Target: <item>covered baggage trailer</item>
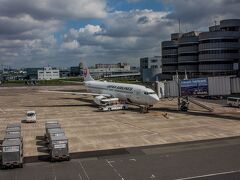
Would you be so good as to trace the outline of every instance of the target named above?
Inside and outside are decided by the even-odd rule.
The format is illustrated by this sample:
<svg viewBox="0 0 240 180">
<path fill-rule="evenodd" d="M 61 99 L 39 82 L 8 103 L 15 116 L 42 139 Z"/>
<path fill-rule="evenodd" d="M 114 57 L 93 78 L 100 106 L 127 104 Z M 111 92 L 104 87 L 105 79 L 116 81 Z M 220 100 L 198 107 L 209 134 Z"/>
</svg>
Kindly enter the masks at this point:
<svg viewBox="0 0 240 180">
<path fill-rule="evenodd" d="M 52 137 L 51 138 L 50 144 L 49 151 L 50 149 L 49 156 L 50 154 L 50 159 L 53 163 L 53 161 L 70 160 L 69 149 L 68 143 L 68 139 L 64 136 L 54 136 Z"/>
<path fill-rule="evenodd" d="M 50 124 L 58 124 L 60 123 L 56 120 L 53 120 L 45 122 L 45 127 Z"/>
<path fill-rule="evenodd" d="M 22 144 L 21 140 L 17 139 L 19 140 L 4 140 L 2 146 L 2 167 L 3 169 L 6 168 L 20 167 L 21 169 L 23 166 L 23 153 Z"/>
<path fill-rule="evenodd" d="M 5 130 L 6 135 L 9 134 L 19 134 L 21 137 L 21 131 L 19 130 L 10 129 L 6 129 L 6 132 Z"/>
<path fill-rule="evenodd" d="M 21 141 L 22 142 L 23 142 L 23 138 L 22 138 L 21 134 L 6 134 L 4 138 L 4 140 L 16 140 L 20 139 Z"/>
<path fill-rule="evenodd" d="M 19 123 L 11 123 L 13 124 L 8 124 L 6 128 L 6 130 L 17 131 L 21 131 L 21 124 Z"/>
<path fill-rule="evenodd" d="M 65 136 L 65 134 L 64 130 L 60 128 L 55 128 L 57 129 L 49 129 L 48 132 L 49 133 L 47 138 L 47 142 L 50 142 L 51 141 L 51 137 L 58 136 Z"/>
<path fill-rule="evenodd" d="M 45 134 L 45 138 L 49 138 L 49 130 L 52 129 L 61 129 L 61 125 L 59 124 L 46 124 L 45 127 L 46 133 Z"/>
<path fill-rule="evenodd" d="M 10 127 L 19 127 L 21 130 L 21 124 L 19 123 L 10 123 L 12 124 L 8 124 L 7 127 L 7 128 Z"/>
<path fill-rule="evenodd" d="M 17 127 L 7 127 L 6 130 L 13 131 L 21 131 L 21 128 L 16 126 Z"/>
</svg>

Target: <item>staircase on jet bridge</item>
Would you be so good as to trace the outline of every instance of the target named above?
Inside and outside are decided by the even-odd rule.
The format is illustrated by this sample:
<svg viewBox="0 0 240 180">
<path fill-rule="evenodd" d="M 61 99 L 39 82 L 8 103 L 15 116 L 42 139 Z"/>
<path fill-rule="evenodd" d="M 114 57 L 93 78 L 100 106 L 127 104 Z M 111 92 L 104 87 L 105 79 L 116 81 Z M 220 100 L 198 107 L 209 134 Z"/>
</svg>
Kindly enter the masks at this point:
<svg viewBox="0 0 240 180">
<path fill-rule="evenodd" d="M 203 104 L 191 98 L 189 98 L 189 102 L 190 102 L 198 106 L 203 108 L 204 109 L 209 110 L 207 111 L 213 112 L 214 110 L 214 109 Z"/>
</svg>

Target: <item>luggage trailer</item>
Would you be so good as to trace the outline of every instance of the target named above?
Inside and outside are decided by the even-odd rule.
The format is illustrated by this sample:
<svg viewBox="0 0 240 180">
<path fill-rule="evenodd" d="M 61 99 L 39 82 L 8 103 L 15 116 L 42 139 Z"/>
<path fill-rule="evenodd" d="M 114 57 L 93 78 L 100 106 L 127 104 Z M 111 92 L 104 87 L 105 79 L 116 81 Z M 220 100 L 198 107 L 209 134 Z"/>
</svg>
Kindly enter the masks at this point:
<svg viewBox="0 0 240 180">
<path fill-rule="evenodd" d="M 21 169 L 23 166 L 23 152 L 22 143 L 20 139 L 15 140 L 11 140 L 7 139 L 3 141 L 2 146 L 2 167 L 3 169 L 8 168 L 20 167 Z"/>
<path fill-rule="evenodd" d="M 12 129 L 6 129 L 5 133 L 6 135 L 11 134 L 15 134 L 16 136 L 16 134 L 21 136 L 21 131 L 20 130 Z"/>
<path fill-rule="evenodd" d="M 54 128 L 56 129 L 48 129 L 48 134 L 46 140 L 48 143 L 51 141 L 51 137 L 58 136 L 65 136 L 65 133 L 63 129 L 59 128 Z"/>
<path fill-rule="evenodd" d="M 6 134 L 4 138 L 4 140 L 16 140 L 20 139 L 23 144 L 23 139 L 21 135 L 22 134 Z"/>
<path fill-rule="evenodd" d="M 8 124 L 7 127 L 8 128 L 14 127 L 18 127 L 21 128 L 21 124 L 19 123 L 10 123 L 12 124 Z"/>
<path fill-rule="evenodd" d="M 21 124 L 19 123 L 11 123 L 13 124 L 8 124 L 6 128 L 6 130 L 13 131 L 20 131 L 21 133 Z"/>
<path fill-rule="evenodd" d="M 48 139 L 49 139 L 49 130 L 52 129 L 61 129 L 61 125 L 59 124 L 45 124 L 45 132 L 46 130 L 45 134 L 45 138 Z"/>
<path fill-rule="evenodd" d="M 49 146 L 49 150 L 50 160 L 51 162 L 58 161 L 67 160 L 69 161 L 70 159 L 68 143 L 68 139 L 64 136 L 51 136 Z"/>
</svg>

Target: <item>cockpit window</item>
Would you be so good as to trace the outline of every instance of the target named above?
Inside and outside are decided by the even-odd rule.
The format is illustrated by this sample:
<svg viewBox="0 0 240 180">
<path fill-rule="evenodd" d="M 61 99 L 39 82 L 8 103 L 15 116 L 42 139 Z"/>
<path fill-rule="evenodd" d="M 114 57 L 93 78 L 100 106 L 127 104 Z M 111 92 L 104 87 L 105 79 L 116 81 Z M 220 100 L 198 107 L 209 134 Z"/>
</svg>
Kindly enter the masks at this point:
<svg viewBox="0 0 240 180">
<path fill-rule="evenodd" d="M 155 92 L 146 92 L 145 90 L 144 94 L 146 95 L 155 94 Z"/>
<path fill-rule="evenodd" d="M 154 92 L 148 92 L 148 94 L 157 94 Z"/>
</svg>

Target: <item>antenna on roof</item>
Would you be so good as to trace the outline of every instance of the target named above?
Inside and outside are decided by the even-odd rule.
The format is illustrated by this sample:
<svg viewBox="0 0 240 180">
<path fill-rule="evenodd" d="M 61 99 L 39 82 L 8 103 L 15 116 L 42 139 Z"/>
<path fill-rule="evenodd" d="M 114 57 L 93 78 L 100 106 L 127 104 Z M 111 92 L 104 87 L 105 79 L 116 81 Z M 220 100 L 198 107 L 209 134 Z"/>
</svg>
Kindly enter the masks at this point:
<svg viewBox="0 0 240 180">
<path fill-rule="evenodd" d="M 179 33 L 181 33 L 181 19 L 178 19 L 179 23 Z"/>
</svg>

